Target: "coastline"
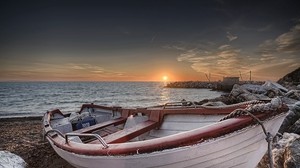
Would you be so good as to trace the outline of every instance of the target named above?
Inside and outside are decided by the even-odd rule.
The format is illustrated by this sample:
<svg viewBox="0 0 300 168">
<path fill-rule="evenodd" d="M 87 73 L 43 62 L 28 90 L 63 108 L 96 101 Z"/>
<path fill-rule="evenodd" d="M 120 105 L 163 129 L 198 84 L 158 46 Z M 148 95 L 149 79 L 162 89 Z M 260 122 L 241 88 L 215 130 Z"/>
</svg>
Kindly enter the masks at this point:
<svg viewBox="0 0 300 168">
<path fill-rule="evenodd" d="M 48 142 L 43 140 L 42 130 L 42 126 L 41 117 L 19 117 L 15 118 L 0 118 L 0 130 L 2 130 L 0 137 L 0 151 L 8 151 L 12 153 L 16 154 L 24 159 L 27 164 L 26 168 L 27 167 L 34 168 L 43 168 L 41 167 L 55 168 L 59 167 L 64 168 L 74 168 L 71 165 L 57 155 Z"/>
</svg>

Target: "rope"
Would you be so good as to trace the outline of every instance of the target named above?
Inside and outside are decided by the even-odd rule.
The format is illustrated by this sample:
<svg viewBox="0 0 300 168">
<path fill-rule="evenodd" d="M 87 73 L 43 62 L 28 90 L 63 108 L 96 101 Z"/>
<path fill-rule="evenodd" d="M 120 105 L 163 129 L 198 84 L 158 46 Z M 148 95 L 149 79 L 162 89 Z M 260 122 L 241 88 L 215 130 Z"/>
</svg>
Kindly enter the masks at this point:
<svg viewBox="0 0 300 168">
<path fill-rule="evenodd" d="M 267 141 L 268 145 L 268 152 L 269 164 L 270 168 L 274 168 L 273 162 L 272 149 L 272 141 L 273 137 L 271 133 L 266 131 L 265 126 L 264 128 L 263 122 L 254 115 L 251 113 L 247 111 L 244 112 L 246 113 L 250 116 L 261 126 L 266 137 L 265 140 Z"/>
<path fill-rule="evenodd" d="M 269 164 L 270 168 L 274 168 L 273 162 L 272 149 L 272 141 L 273 137 L 270 132 L 267 132 L 263 124 L 263 122 L 254 115 L 252 114 L 255 112 L 262 112 L 262 113 L 266 112 L 275 111 L 279 109 L 283 105 L 282 101 L 280 97 L 279 97 L 272 99 L 270 103 L 264 104 L 258 104 L 250 106 L 245 109 L 237 109 L 231 113 L 220 120 L 221 121 L 231 118 L 236 117 L 242 115 L 248 115 L 252 118 L 261 126 L 266 137 L 265 140 L 267 141 L 268 145 L 268 150 Z"/>
<path fill-rule="evenodd" d="M 255 100 L 251 100 L 251 101 L 236 103 L 238 104 L 234 104 L 222 106 L 205 106 L 201 105 L 198 107 L 201 107 L 209 109 L 209 108 L 214 109 L 222 109 L 230 107 L 238 107 L 244 105 L 248 106 L 251 105 L 259 104 L 263 103 L 263 101 Z"/>
<path fill-rule="evenodd" d="M 264 104 L 260 101 L 245 102 L 248 103 L 248 107 L 244 109 L 237 109 L 232 112 L 220 120 L 221 121 L 231 118 L 233 118 L 242 115 L 248 114 L 247 112 L 253 113 L 256 112 L 264 113 L 265 112 L 275 111 L 276 110 L 282 106 L 282 100 L 279 97 L 272 99 L 270 103 Z"/>
<path fill-rule="evenodd" d="M 270 168 L 274 168 L 273 162 L 272 149 L 272 141 L 273 137 L 271 133 L 266 131 L 266 129 L 264 125 L 263 126 L 263 122 L 249 111 L 247 111 L 243 109 L 238 109 L 236 110 L 220 120 L 220 121 L 227 120 L 225 119 L 236 117 L 242 115 L 248 115 L 252 118 L 261 126 L 264 133 L 266 137 L 265 140 L 267 141 L 268 145 L 268 150 L 269 166 Z"/>
</svg>

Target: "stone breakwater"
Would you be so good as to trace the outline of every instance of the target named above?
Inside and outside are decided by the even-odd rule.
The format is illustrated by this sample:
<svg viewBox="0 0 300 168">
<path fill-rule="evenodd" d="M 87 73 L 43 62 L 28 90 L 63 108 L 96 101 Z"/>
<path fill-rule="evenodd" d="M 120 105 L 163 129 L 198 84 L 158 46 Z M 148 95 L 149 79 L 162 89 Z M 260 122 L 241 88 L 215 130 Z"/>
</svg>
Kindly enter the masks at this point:
<svg viewBox="0 0 300 168">
<path fill-rule="evenodd" d="M 227 91 L 230 92 L 232 89 L 234 85 L 234 84 L 227 84 L 226 84 L 221 81 L 206 82 L 204 81 L 176 81 L 178 82 L 173 82 L 169 83 L 164 87 L 169 88 L 191 88 L 208 89 L 223 91 Z M 245 84 L 252 84 L 261 85 L 265 82 L 261 81 L 241 81 L 237 83 L 234 83 L 237 84 L 241 85 Z"/>
<path fill-rule="evenodd" d="M 173 82 L 169 83 L 164 87 L 171 88 L 207 88 L 212 89 L 217 88 L 217 85 L 221 82 L 211 82 L 195 81 L 182 81 L 178 82 Z"/>
</svg>

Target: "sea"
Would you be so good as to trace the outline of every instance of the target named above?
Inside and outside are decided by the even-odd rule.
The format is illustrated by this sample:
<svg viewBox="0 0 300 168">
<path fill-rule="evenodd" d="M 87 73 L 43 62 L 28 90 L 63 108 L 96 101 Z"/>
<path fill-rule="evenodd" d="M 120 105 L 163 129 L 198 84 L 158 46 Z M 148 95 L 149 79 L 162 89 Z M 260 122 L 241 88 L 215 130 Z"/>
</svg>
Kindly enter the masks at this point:
<svg viewBox="0 0 300 168">
<path fill-rule="evenodd" d="M 92 103 L 100 105 L 113 106 L 118 106 L 130 108 L 145 107 L 160 105 L 170 102 L 176 102 L 184 99 L 188 101 L 200 101 L 204 99 L 208 99 L 217 97 L 224 93 L 207 89 L 195 89 L 173 88 L 165 88 L 166 82 L 0 82 L 0 118 L 24 117 L 33 116 L 42 116 L 47 110 L 59 109 L 64 113 L 78 111 L 83 103 Z"/>
</svg>

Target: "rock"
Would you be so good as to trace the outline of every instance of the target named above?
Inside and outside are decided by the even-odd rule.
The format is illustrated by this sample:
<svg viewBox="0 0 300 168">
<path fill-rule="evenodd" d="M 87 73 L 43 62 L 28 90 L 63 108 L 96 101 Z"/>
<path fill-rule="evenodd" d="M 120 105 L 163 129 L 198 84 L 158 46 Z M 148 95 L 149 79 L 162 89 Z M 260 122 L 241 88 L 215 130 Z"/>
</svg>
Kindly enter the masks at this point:
<svg viewBox="0 0 300 168">
<path fill-rule="evenodd" d="M 227 95 L 223 95 L 219 97 L 214 99 L 216 101 L 220 101 L 227 105 L 234 104 L 235 104 L 239 102 L 237 101 L 231 97 L 230 96 L 229 94 L 225 94 Z"/>
<path fill-rule="evenodd" d="M 3 168 L 12 168 L 10 167 L 19 168 L 25 168 L 26 166 L 26 162 L 19 156 L 15 154 L 11 153 L 7 151 L 0 151 L 0 167 Z"/>
<path fill-rule="evenodd" d="M 285 95 L 285 97 L 292 98 L 290 99 L 300 100 L 300 90 L 292 90 L 288 91 Z"/>
<path fill-rule="evenodd" d="M 197 105 L 202 105 L 209 102 L 221 102 L 225 104 L 226 105 L 239 103 L 236 100 L 229 96 L 231 95 L 227 94 L 224 94 L 219 97 L 212 99 L 204 99 L 198 102 L 193 102 Z"/>
<path fill-rule="evenodd" d="M 218 101 L 216 102 L 208 102 L 203 104 L 203 106 L 224 106 L 227 104 L 222 103 L 224 102 Z"/>
<path fill-rule="evenodd" d="M 293 141 L 289 143 L 288 144 L 285 150 L 284 155 L 284 168 L 299 168 L 300 166 L 300 138 L 298 138 Z"/>
<path fill-rule="evenodd" d="M 292 72 L 286 75 L 282 78 L 278 80 L 278 83 L 284 86 L 289 89 L 296 89 L 300 90 L 300 88 L 298 87 L 300 83 L 300 67 L 298 68 Z"/>
<path fill-rule="evenodd" d="M 232 91 L 230 93 L 229 97 L 233 98 L 232 99 L 237 101 L 238 102 L 242 102 L 252 100 L 256 100 L 258 99 L 255 95 L 250 93 L 247 89 L 246 87 L 243 87 L 237 84 L 236 83 L 233 87 Z"/>
<path fill-rule="evenodd" d="M 249 94 L 250 93 L 249 90 L 248 92 L 246 88 L 239 86 L 241 85 L 235 84 L 233 87 L 232 91 L 230 92 L 230 96 L 234 97 L 238 97 L 240 95 L 244 93 Z"/>
<path fill-rule="evenodd" d="M 300 119 L 298 119 L 293 125 L 289 127 L 287 132 L 290 132 L 295 133 L 300 135 Z"/>
<path fill-rule="evenodd" d="M 287 116 L 286 117 L 283 122 L 278 132 L 281 133 L 287 132 L 291 132 L 291 130 L 295 130 L 296 128 L 300 127 L 300 125 L 297 124 L 300 124 L 300 123 L 296 123 L 300 118 L 300 101 L 299 101 L 297 102 L 292 106 L 291 106 Z M 291 128 L 292 127 L 294 128 Z"/>
<path fill-rule="evenodd" d="M 268 92 L 268 90 L 264 89 L 266 88 L 258 85 L 246 84 L 241 86 L 237 84 L 235 85 L 234 85 L 232 90 L 230 93 L 230 97 L 233 97 L 231 98 L 237 101 L 235 102 L 241 102 L 253 100 L 270 100 L 270 98 L 264 94 L 267 94 Z M 276 96 L 274 95 L 278 95 L 277 94 L 273 95 L 272 94 L 272 98 Z"/>
<path fill-rule="evenodd" d="M 281 139 L 275 144 L 272 145 L 274 146 L 272 151 L 273 155 L 274 167 L 278 167 L 279 168 L 283 167 L 285 159 L 285 155 L 284 155 L 286 147 L 290 143 L 297 139 L 299 139 L 300 137 L 299 135 L 292 133 L 284 133 Z"/>
<path fill-rule="evenodd" d="M 281 126 L 280 127 L 278 132 L 281 133 L 288 132 L 289 128 L 297 121 L 299 117 L 298 114 L 294 113 L 293 111 L 289 111 L 288 114 L 284 120 Z"/>
<path fill-rule="evenodd" d="M 297 140 L 296 143 L 298 143 L 299 138 L 300 140 L 300 135 L 295 134 L 291 133 L 284 133 L 282 137 L 277 143 L 273 144 L 273 151 L 272 149 L 274 167 L 277 168 L 290 168 L 288 167 L 284 167 L 286 161 L 290 158 L 294 158 L 290 156 L 288 157 L 285 155 L 287 147 L 291 144 L 296 140 Z M 269 159 L 267 153 L 265 155 L 257 166 L 257 168 L 269 168 Z"/>
<path fill-rule="evenodd" d="M 297 101 L 297 100 L 286 97 L 281 97 L 282 100 L 285 104 L 290 105 L 294 105 Z"/>
<path fill-rule="evenodd" d="M 283 91 L 284 93 L 288 92 L 288 89 L 277 83 L 269 81 L 267 81 L 261 86 L 266 90 L 273 90 L 273 91 L 278 93 L 276 94 L 282 94 Z"/>
<path fill-rule="evenodd" d="M 196 105 L 202 105 L 209 102 L 211 100 L 207 99 L 204 99 L 198 102 L 195 102 Z"/>
<path fill-rule="evenodd" d="M 271 99 L 279 96 L 282 97 L 284 103 L 289 104 L 293 104 L 298 100 L 300 99 L 300 90 L 293 90 L 289 91 L 284 87 L 274 82 L 266 81 L 263 85 L 247 84 L 241 85 L 241 86 L 237 84 L 233 86 L 233 88 L 231 92 L 230 93 L 230 97 L 236 102 L 240 102 L 254 100 L 259 100 L 270 101 Z"/>
<path fill-rule="evenodd" d="M 243 84 L 245 85 L 241 85 L 242 88 L 252 93 L 257 94 L 265 94 L 266 92 L 266 90 L 261 86 L 263 85 L 251 84 Z"/>
</svg>

